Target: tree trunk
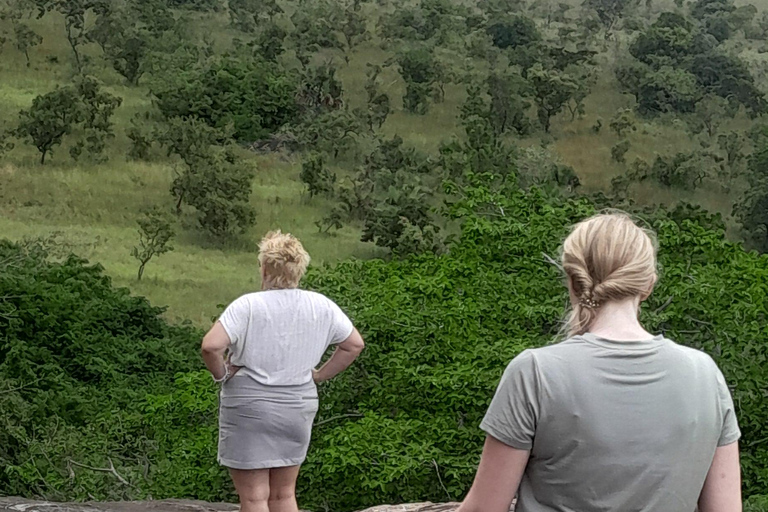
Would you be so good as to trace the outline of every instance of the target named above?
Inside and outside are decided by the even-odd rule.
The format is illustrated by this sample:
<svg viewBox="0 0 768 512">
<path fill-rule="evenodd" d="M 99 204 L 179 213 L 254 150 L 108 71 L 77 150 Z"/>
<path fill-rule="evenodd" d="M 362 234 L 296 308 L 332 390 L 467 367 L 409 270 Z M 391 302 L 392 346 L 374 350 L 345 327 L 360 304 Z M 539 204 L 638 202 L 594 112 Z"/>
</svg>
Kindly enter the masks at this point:
<svg viewBox="0 0 768 512">
<path fill-rule="evenodd" d="M 45 160 L 46 156 L 48 150 L 46 149 L 45 148 L 42 152 L 41 161 L 40 160 L 41 165 L 43 165 L 45 164 Z"/>
<path fill-rule="evenodd" d="M 29 49 L 25 48 L 24 52 L 26 60 L 26 67 L 29 68 L 30 66 L 30 59 L 28 54 L 28 50 Z"/>
<path fill-rule="evenodd" d="M 183 200 L 184 195 L 184 191 L 182 191 L 179 195 L 176 206 L 176 213 L 179 214 L 181 213 L 181 207 Z"/>
<path fill-rule="evenodd" d="M 140 281 L 142 278 L 145 268 L 146 264 L 147 264 L 148 260 L 144 260 L 146 261 L 142 261 L 140 266 L 138 270 L 137 281 Z"/>
</svg>

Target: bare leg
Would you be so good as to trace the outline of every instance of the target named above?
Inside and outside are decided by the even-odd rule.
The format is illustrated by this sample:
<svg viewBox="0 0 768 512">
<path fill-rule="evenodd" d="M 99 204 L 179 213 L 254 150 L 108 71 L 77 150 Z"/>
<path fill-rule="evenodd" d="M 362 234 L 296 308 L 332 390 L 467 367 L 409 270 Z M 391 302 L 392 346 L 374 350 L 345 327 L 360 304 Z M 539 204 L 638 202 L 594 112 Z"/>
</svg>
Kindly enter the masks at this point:
<svg viewBox="0 0 768 512">
<path fill-rule="evenodd" d="M 298 507 L 295 494 L 296 481 L 299 473 L 300 466 L 293 466 L 289 467 L 275 468 L 270 469 L 270 474 L 269 483 L 270 487 L 269 504 L 269 512 L 298 512 Z"/>
<path fill-rule="evenodd" d="M 246 470 L 230 469 L 230 473 L 240 500 L 240 512 L 270 512 L 269 506 L 270 494 L 270 469 Z"/>
</svg>

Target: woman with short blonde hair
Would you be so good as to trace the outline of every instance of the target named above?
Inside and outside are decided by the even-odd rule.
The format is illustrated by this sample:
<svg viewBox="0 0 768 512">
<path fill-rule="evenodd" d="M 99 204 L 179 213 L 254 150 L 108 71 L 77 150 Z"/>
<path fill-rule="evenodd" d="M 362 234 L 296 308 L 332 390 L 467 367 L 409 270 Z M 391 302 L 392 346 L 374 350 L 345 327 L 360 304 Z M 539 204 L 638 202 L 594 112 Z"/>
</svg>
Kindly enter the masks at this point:
<svg viewBox="0 0 768 512">
<path fill-rule="evenodd" d="M 638 320 L 640 305 L 650 296 L 657 280 L 655 239 L 652 233 L 639 227 L 623 212 L 596 215 L 576 225 L 562 246 L 562 262 L 572 307 L 567 326 L 570 338 L 557 344 L 524 351 L 509 364 L 481 426 L 488 435 L 476 479 L 459 512 L 507 512 L 517 491 L 516 512 L 592 511 L 651 512 L 693 511 L 698 505 L 700 512 L 739 512 L 741 508 L 739 455 L 737 441 L 740 436 L 730 392 L 721 373 L 710 356 L 646 331 Z"/>
<path fill-rule="evenodd" d="M 203 340 L 203 357 L 215 380 L 221 383 L 219 423 L 219 462 L 229 468 L 244 512 L 299 512 L 294 490 L 299 469 L 306 457 L 313 421 L 318 408 L 317 383 L 330 379 L 348 367 L 364 349 L 363 340 L 349 319 L 335 303 L 323 295 L 298 288 L 310 261 L 309 255 L 295 236 L 275 231 L 267 234 L 260 243 L 258 259 L 261 267 L 262 291 L 244 295 L 229 305 Z M 332 345 L 338 346 L 325 365 L 315 370 L 327 348 Z"/>
</svg>

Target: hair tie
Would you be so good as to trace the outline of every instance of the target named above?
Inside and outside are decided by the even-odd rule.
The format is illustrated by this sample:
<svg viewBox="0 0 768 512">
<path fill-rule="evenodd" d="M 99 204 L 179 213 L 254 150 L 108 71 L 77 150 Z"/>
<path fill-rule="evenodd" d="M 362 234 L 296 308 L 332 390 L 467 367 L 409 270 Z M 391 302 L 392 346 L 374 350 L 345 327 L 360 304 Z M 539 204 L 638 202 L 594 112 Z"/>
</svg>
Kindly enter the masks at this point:
<svg viewBox="0 0 768 512">
<path fill-rule="evenodd" d="M 600 302 L 594 300 L 589 298 L 583 297 L 579 299 L 579 304 L 583 307 L 589 309 L 595 309 L 599 307 L 600 306 Z"/>
</svg>

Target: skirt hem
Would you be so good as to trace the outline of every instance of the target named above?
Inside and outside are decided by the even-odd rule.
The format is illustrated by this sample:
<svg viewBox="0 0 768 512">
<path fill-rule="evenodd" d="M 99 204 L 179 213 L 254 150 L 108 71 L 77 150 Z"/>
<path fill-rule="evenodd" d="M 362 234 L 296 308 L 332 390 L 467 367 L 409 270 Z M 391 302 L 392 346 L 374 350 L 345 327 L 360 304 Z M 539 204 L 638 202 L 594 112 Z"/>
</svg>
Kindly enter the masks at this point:
<svg viewBox="0 0 768 512">
<path fill-rule="evenodd" d="M 229 460 L 219 457 L 218 461 L 220 465 L 233 469 L 246 470 L 267 469 L 297 466 L 301 465 L 305 460 L 305 458 L 295 459 L 286 459 L 255 462 L 246 462 Z"/>
</svg>

